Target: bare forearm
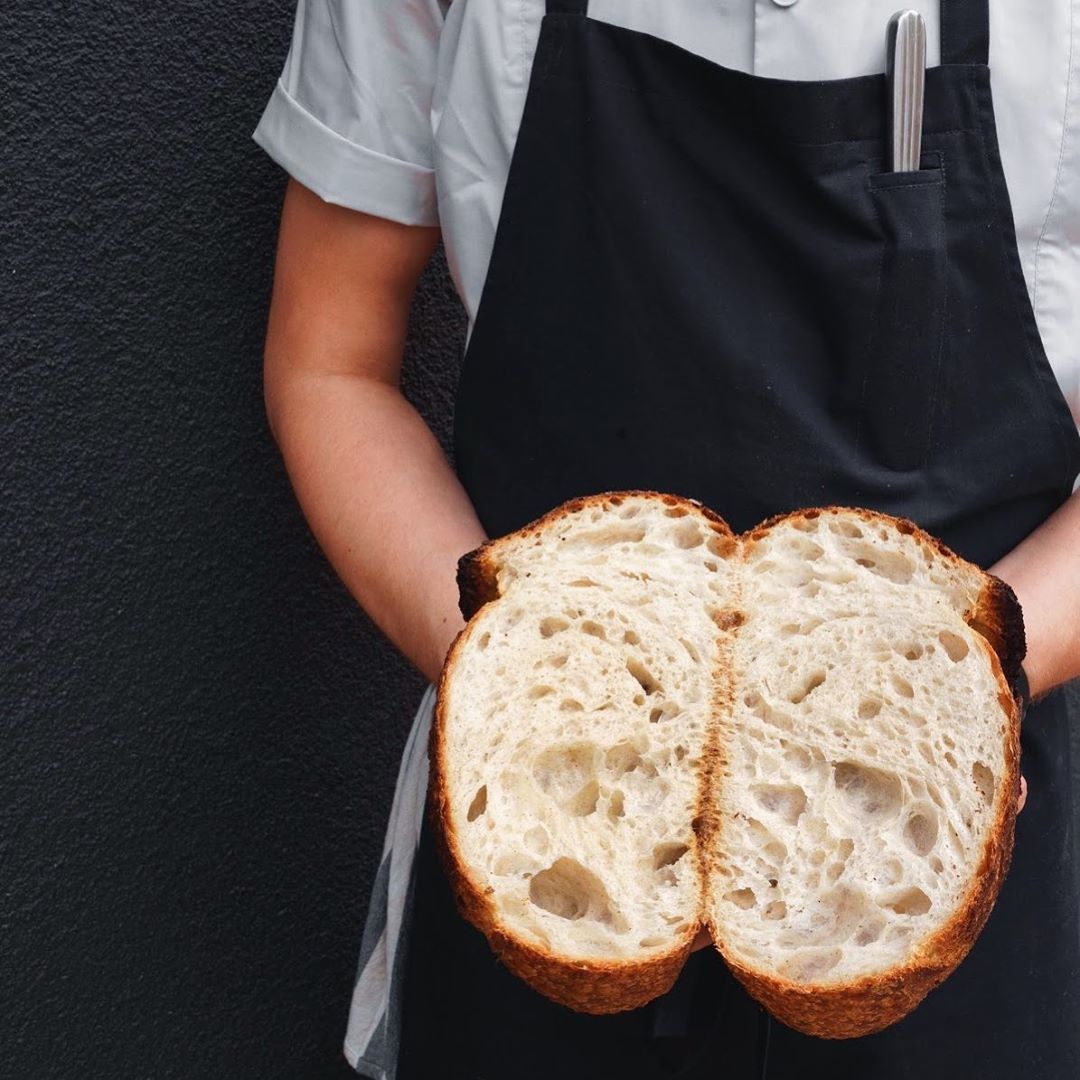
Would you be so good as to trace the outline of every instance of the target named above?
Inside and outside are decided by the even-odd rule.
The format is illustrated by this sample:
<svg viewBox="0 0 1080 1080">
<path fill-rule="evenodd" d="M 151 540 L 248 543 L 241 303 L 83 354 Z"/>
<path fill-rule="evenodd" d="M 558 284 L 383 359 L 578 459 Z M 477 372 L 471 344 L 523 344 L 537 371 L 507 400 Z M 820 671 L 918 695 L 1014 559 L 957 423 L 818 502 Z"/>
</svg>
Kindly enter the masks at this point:
<svg viewBox="0 0 1080 1080">
<path fill-rule="evenodd" d="M 1017 547 L 991 568 L 992 572 L 1010 584 L 1016 593 L 1024 612 L 1028 648 L 1024 666 L 1033 696 L 1038 696 L 1057 685 L 1080 675 L 1080 495 L 1079 491 Z"/>
<path fill-rule="evenodd" d="M 471 504 L 428 426 L 394 385 L 362 374 L 295 373 L 278 391 L 279 402 L 273 413 L 274 431 L 301 507 L 322 549 L 350 592 L 384 633 L 428 680 L 436 681 L 450 643 L 464 624 L 457 605 L 456 564 L 459 556 L 487 539 Z"/>
</svg>

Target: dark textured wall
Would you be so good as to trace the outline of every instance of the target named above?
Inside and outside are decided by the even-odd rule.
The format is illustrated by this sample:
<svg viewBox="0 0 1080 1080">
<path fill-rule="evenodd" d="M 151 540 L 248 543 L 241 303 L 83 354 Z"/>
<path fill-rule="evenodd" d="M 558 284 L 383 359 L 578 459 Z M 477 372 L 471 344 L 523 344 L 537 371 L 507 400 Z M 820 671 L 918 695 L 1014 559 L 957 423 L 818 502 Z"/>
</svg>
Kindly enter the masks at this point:
<svg viewBox="0 0 1080 1080">
<path fill-rule="evenodd" d="M 0 265 L 3 449 L 0 459 L 0 669 L 3 735 L 0 756 L 0 1075 L 4 1078 L 308 1078 L 350 1075 L 340 1052 L 367 894 L 382 841 L 399 753 L 425 683 L 351 601 L 307 534 L 264 421 L 260 364 L 278 210 L 285 177 L 249 138 L 286 55 L 293 2 L 51 4 L 6 0 L 0 7 L 3 130 Z M 419 292 L 404 388 L 446 442 L 462 327 L 460 309 L 438 263 Z"/>
</svg>

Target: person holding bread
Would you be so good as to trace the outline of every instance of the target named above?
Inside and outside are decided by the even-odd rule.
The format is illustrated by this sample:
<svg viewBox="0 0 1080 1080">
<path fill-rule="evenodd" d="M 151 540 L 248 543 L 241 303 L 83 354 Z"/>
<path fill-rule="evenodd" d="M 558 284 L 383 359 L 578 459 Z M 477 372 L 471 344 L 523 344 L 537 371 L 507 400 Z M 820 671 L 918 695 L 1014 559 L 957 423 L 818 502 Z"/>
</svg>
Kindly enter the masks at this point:
<svg viewBox="0 0 1080 1080">
<path fill-rule="evenodd" d="M 841 1078 L 1080 1077 L 1080 925 L 1065 684 L 1080 675 L 1080 305 L 1080 113 L 1072 99 L 1080 0 L 1052 0 L 1033 11 L 1005 0 L 917 0 L 927 33 L 919 160 L 897 170 L 888 152 L 885 34 L 895 3 L 822 0 L 360 0 L 298 0 L 291 46 L 254 138 L 287 172 L 264 366 L 267 413 L 302 508 L 323 550 L 357 601 L 428 681 L 405 748 L 364 934 L 344 1053 L 359 1074 L 388 1080 L 624 1077 Z M 460 556 L 579 495 L 633 489 L 678 493 L 716 509 L 736 532 L 800 507 L 858 506 L 907 518 L 1012 586 L 1022 608 L 1028 648 L 1015 692 L 1028 703 L 1021 732 L 1023 788 L 1012 866 L 987 925 L 961 966 L 905 1019 L 859 1039 L 818 1039 L 790 1030 L 757 1006 L 703 935 L 671 990 L 641 1008 L 600 1016 L 575 1011 L 544 998 L 498 963 L 482 935 L 457 914 L 425 811 L 428 729 L 442 663 L 463 625 L 456 572 Z M 410 298 L 440 238 L 468 320 L 454 419 L 453 465 L 399 387 Z"/>
</svg>

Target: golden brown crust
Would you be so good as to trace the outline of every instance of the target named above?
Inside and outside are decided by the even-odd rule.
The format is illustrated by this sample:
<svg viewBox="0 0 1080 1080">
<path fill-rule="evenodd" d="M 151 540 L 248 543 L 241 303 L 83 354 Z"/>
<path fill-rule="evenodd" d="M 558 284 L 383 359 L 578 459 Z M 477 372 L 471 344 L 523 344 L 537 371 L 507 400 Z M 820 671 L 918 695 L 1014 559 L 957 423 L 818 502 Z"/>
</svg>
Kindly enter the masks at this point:
<svg viewBox="0 0 1080 1080">
<path fill-rule="evenodd" d="M 606 492 L 572 499 L 512 533 L 486 543 L 458 560 L 461 611 L 467 620 L 497 594 L 497 567 L 508 546 L 526 539 L 571 514 L 596 504 L 615 505 L 627 497 L 654 497 L 707 518 L 716 532 L 736 542 L 755 543 L 777 524 L 794 519 L 812 519 L 824 514 L 853 514 L 867 521 L 882 521 L 931 545 L 942 557 L 979 573 L 985 585 L 965 619 L 978 633 L 1000 688 L 999 701 L 1008 718 L 1004 775 L 998 781 L 994 816 L 983 857 L 966 896 L 952 917 L 918 949 L 909 962 L 890 971 L 839 984 L 803 985 L 744 965 L 725 944 L 712 919 L 702 916 L 727 964 L 749 993 L 782 1022 L 804 1033 L 827 1038 L 849 1038 L 881 1030 L 905 1016 L 965 958 L 989 916 L 1011 860 L 1019 778 L 1019 709 L 1010 685 L 1024 655 L 1023 618 L 1017 599 L 1007 584 L 965 560 L 913 522 L 876 511 L 832 505 L 806 508 L 772 517 L 737 538 L 720 516 L 696 500 L 643 489 Z M 470 630 L 468 624 L 453 642 L 440 675 L 431 733 L 428 812 L 459 913 L 482 932 L 507 968 L 552 1000 L 586 1013 L 609 1013 L 639 1007 L 671 988 L 689 953 L 696 925 L 684 933 L 667 953 L 639 961 L 567 961 L 508 932 L 501 926 L 495 908 L 462 859 L 452 825 L 446 779 L 445 711 L 446 689 Z M 723 748 L 715 725 L 704 751 L 703 781 L 694 816 L 695 852 L 705 889 L 704 852 L 720 824 L 711 794 L 711 780 L 723 763 Z M 721 649 L 730 649 L 744 614 L 731 605 L 716 619 Z M 717 716 L 731 708 L 735 675 L 727 663 L 728 678 L 716 680 L 713 698 Z"/>
</svg>

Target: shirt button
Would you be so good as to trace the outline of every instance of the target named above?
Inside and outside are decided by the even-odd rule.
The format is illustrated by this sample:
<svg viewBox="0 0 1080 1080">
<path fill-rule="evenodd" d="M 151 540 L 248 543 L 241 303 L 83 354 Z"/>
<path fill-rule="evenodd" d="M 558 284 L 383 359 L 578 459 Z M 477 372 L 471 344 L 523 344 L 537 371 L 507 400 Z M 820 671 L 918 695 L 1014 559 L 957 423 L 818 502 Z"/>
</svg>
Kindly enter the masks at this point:
<svg viewBox="0 0 1080 1080">
<path fill-rule="evenodd" d="M 795 4 L 798 0 L 773 0 L 774 4 L 781 7 L 789 7 Z"/>
</svg>

